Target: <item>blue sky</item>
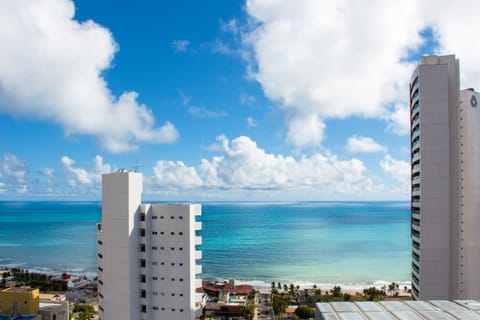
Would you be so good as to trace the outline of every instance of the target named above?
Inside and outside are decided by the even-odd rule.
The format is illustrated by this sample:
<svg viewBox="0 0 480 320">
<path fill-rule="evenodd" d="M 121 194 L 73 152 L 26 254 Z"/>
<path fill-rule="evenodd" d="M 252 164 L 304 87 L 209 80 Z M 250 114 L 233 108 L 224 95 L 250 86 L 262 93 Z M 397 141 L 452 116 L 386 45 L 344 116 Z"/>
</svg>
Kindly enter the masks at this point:
<svg viewBox="0 0 480 320">
<path fill-rule="evenodd" d="M 462 87 L 473 87 L 480 82 L 480 66 L 469 35 L 478 22 L 468 19 L 479 5 L 473 1 L 458 1 L 440 8 L 433 13 L 425 9 L 434 4 L 433 0 L 407 1 L 396 4 L 349 1 L 280 0 L 216 1 L 128 1 L 8 0 L 0 3 L 0 131 L 0 199 L 65 199 L 69 200 L 100 199 L 101 174 L 138 165 L 144 176 L 145 199 L 181 201 L 186 200 L 392 200 L 409 198 L 408 81 L 421 54 L 456 54 L 461 62 Z"/>
</svg>

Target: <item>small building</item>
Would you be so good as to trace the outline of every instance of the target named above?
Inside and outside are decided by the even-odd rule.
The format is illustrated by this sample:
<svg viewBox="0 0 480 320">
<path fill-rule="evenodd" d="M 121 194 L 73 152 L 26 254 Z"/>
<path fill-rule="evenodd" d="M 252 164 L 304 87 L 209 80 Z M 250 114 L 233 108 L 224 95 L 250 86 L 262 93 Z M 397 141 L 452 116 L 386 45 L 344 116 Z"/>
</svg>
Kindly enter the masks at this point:
<svg viewBox="0 0 480 320">
<path fill-rule="evenodd" d="M 290 318 L 295 312 L 298 306 L 294 305 L 289 305 L 289 307 L 288 305 L 286 309 L 285 307 L 285 312 L 288 318 Z"/>
<path fill-rule="evenodd" d="M 39 313 L 39 289 L 23 288 L 8 288 L 0 291 L 0 314 L 9 314 L 15 311 L 22 315 L 31 315 Z"/>
<path fill-rule="evenodd" d="M 39 311 L 42 316 L 42 320 L 69 320 L 69 305 L 67 301 L 62 302 L 42 301 L 40 303 L 40 311 Z"/>
<path fill-rule="evenodd" d="M 11 319 L 20 320 L 42 320 L 42 317 L 39 313 L 39 289 L 23 288 L 8 288 L 0 291 L 0 320 L 7 320 Z"/>
</svg>

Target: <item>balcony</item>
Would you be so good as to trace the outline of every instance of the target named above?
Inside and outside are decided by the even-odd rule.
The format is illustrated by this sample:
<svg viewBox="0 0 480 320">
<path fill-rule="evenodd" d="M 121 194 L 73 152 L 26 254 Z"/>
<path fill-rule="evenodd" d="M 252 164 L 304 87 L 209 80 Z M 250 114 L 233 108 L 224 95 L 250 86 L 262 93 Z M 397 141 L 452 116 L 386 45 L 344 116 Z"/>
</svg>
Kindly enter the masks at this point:
<svg viewBox="0 0 480 320">
<path fill-rule="evenodd" d="M 196 221 L 194 225 L 195 230 L 197 231 L 202 230 L 202 222 L 200 222 Z"/>
<path fill-rule="evenodd" d="M 412 143 L 411 148 L 412 150 L 416 148 L 414 147 L 420 146 L 420 140 L 418 139 Z"/>
<path fill-rule="evenodd" d="M 418 111 L 419 111 L 420 107 L 419 103 L 417 103 L 419 102 L 415 103 L 411 111 L 412 116 L 415 116 Z"/>
<path fill-rule="evenodd" d="M 421 176 L 419 175 L 412 178 L 412 184 L 419 184 L 421 181 Z"/>
<path fill-rule="evenodd" d="M 196 250 L 195 253 L 195 260 L 198 260 L 202 259 L 202 251 L 198 250 Z"/>
<path fill-rule="evenodd" d="M 418 161 L 416 160 L 420 160 L 420 152 L 418 152 L 414 154 L 413 153 L 412 162 Z"/>
<path fill-rule="evenodd" d="M 413 128 L 420 123 L 420 121 L 419 117 L 415 119 L 412 121 L 412 123 L 411 127 Z"/>
<path fill-rule="evenodd" d="M 420 233 L 421 230 L 420 225 L 421 224 L 414 224 L 413 221 L 411 225 L 412 231 Z"/>
<path fill-rule="evenodd" d="M 200 279 L 195 279 L 195 288 L 201 288 L 202 286 L 202 280 Z"/>
<path fill-rule="evenodd" d="M 420 243 L 420 232 L 415 230 L 412 230 L 412 240 L 418 242 L 416 243 Z"/>
<path fill-rule="evenodd" d="M 419 92 L 418 87 L 414 92 L 411 98 L 412 101 L 418 96 Z"/>
<path fill-rule="evenodd" d="M 415 137 L 419 136 L 420 132 L 420 127 L 419 125 L 415 127 L 412 126 L 413 129 L 411 134 L 412 136 L 412 138 L 417 138 Z"/>
<path fill-rule="evenodd" d="M 202 237 L 200 236 L 196 236 L 195 239 L 195 245 L 201 245 L 202 243 Z"/>
<path fill-rule="evenodd" d="M 412 250 L 418 254 L 421 252 L 419 252 L 420 250 L 420 244 L 418 242 L 414 241 L 412 241 Z"/>
<path fill-rule="evenodd" d="M 203 270 L 201 265 L 195 265 L 195 274 L 197 275 L 202 273 L 202 269 Z"/>
</svg>

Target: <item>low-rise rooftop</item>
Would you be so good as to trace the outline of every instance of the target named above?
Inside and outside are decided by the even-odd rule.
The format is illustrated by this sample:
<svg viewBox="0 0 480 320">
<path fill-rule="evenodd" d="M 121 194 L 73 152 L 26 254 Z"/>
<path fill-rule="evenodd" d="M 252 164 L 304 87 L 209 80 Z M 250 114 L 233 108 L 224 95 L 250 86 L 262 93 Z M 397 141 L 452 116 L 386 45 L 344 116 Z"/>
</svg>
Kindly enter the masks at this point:
<svg viewBox="0 0 480 320">
<path fill-rule="evenodd" d="M 473 320 L 480 320 L 480 302 L 475 300 L 458 300 L 454 301 L 438 300 L 431 300 L 429 301 L 393 301 L 371 302 L 343 302 L 317 303 L 315 310 L 315 320 L 324 320 L 336 319 L 344 320 L 366 319 L 375 320 Z"/>
</svg>

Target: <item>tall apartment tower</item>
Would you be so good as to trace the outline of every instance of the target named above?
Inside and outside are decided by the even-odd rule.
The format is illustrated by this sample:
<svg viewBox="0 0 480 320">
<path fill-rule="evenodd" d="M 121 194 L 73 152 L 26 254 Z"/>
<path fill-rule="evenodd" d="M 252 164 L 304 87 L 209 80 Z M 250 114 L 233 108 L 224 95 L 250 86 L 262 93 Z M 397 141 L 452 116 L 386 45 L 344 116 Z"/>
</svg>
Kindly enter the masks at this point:
<svg viewBox="0 0 480 320">
<path fill-rule="evenodd" d="M 196 221 L 196 217 L 201 215 L 201 206 L 190 204 L 175 205 L 167 204 L 141 204 L 142 174 L 121 170 L 115 173 L 103 175 L 102 188 L 102 223 L 98 224 L 97 228 L 99 318 L 104 320 L 117 319 L 161 320 L 188 320 L 200 315 L 201 295 L 196 294 L 196 288 L 201 287 L 201 280 L 196 280 L 196 275 L 202 272 L 201 266 L 196 264 L 196 260 L 201 259 L 201 252 L 196 247 L 201 244 L 201 237 L 197 234 L 201 228 L 201 223 Z"/>
<path fill-rule="evenodd" d="M 417 68 L 412 76 L 410 86 L 411 154 L 411 226 L 412 248 L 412 294 L 415 299 L 480 299 L 480 233 L 478 229 L 480 222 L 480 112 L 478 105 L 480 95 L 471 89 L 459 91 L 459 63 L 454 55 L 422 57 Z"/>
</svg>

